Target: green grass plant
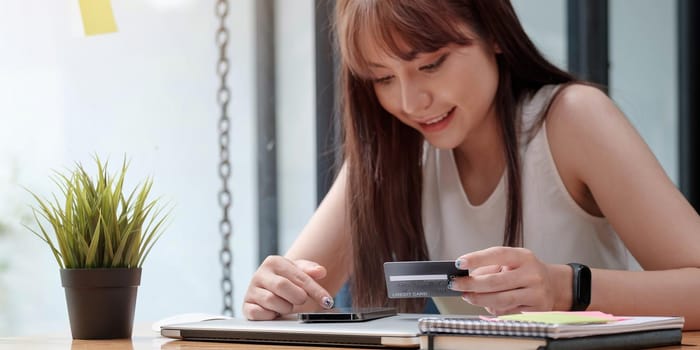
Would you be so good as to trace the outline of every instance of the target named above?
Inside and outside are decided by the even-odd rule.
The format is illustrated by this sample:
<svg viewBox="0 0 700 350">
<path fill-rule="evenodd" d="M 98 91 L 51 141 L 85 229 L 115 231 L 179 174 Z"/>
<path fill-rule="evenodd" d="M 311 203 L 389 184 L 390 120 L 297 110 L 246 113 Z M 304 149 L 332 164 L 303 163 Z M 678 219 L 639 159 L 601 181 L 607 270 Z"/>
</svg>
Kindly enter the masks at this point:
<svg viewBox="0 0 700 350">
<path fill-rule="evenodd" d="M 34 234 L 48 244 L 61 269 L 84 268 L 140 268 L 155 243 L 163 233 L 164 223 L 170 213 L 163 213 L 163 208 L 157 205 L 158 199 L 149 200 L 148 196 L 152 186 L 152 179 L 148 178 L 125 196 L 123 189 L 128 164 L 125 158 L 117 175 L 110 175 L 107 170 L 107 163 L 103 164 L 96 155 L 94 159 L 97 166 L 97 177 L 92 179 L 80 163 L 76 163 L 76 168 L 68 174 L 57 173 L 52 179 L 61 190 L 62 198 L 53 195 L 53 200 L 43 199 L 30 191 L 37 203 L 37 207 L 32 207 L 34 217 L 39 228 L 39 232 L 28 227 Z M 47 227 L 53 230 L 53 237 L 47 233 Z"/>
</svg>

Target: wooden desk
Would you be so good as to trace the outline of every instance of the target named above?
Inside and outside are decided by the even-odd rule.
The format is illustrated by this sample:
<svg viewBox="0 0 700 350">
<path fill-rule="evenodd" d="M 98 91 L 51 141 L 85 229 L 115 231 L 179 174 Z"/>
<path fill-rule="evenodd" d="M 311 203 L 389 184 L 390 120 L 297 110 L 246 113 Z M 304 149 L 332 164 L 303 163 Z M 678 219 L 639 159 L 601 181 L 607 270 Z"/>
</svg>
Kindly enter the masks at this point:
<svg viewBox="0 0 700 350">
<path fill-rule="evenodd" d="M 263 349 L 284 350 L 325 350 L 342 349 L 347 350 L 351 348 L 317 347 L 289 346 L 257 345 L 210 342 L 202 342 L 180 341 L 162 337 L 145 329 L 134 333 L 132 339 L 108 340 L 73 340 L 68 336 L 59 335 L 55 336 L 45 336 L 10 338 L 0 338 L 0 350 L 28 349 L 33 350 L 86 350 L 95 349 L 118 350 L 134 350 L 157 349 L 169 350 L 220 349 L 242 350 L 246 349 L 257 350 Z M 684 332 L 683 337 L 683 345 L 670 347 L 658 348 L 669 350 L 677 349 L 690 350 L 695 349 L 700 350 L 700 331 L 694 332 Z"/>
</svg>

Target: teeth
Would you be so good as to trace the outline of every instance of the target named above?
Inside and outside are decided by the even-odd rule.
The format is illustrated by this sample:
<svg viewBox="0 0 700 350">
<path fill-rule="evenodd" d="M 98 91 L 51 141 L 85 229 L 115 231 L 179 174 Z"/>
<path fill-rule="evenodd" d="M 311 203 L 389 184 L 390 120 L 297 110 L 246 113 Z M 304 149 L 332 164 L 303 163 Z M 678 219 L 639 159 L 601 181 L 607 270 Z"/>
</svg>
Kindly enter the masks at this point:
<svg viewBox="0 0 700 350">
<path fill-rule="evenodd" d="M 434 124 L 441 121 L 442 120 L 448 115 L 449 111 L 448 111 L 437 117 L 433 119 L 429 120 L 426 122 L 424 123 L 429 125 L 431 124 Z"/>
</svg>

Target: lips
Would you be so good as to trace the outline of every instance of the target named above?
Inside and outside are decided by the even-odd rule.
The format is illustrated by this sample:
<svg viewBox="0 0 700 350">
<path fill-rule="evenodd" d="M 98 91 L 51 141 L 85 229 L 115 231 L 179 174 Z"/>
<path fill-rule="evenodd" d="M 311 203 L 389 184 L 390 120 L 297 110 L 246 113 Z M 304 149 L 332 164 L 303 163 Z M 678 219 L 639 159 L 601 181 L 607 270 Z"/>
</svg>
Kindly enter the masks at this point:
<svg viewBox="0 0 700 350">
<path fill-rule="evenodd" d="M 454 114 L 456 107 L 452 107 L 449 111 L 435 117 L 419 123 L 421 129 L 427 132 L 434 132 L 439 131 L 443 129 L 448 125 Z"/>
</svg>

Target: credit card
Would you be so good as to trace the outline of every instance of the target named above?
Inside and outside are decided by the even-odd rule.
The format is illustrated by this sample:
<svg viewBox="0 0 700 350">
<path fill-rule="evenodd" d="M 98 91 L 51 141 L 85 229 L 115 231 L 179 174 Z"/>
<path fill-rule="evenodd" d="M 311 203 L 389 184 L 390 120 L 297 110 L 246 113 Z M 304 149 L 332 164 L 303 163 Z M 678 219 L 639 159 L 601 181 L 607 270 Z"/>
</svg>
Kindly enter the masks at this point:
<svg viewBox="0 0 700 350">
<path fill-rule="evenodd" d="M 451 278 L 456 277 L 468 276 L 468 270 L 461 270 L 456 268 L 453 260 L 447 261 L 418 261 L 384 262 L 385 281 L 389 298 L 413 298 L 447 296 L 460 296 L 461 292 L 451 290 L 446 287 Z"/>
</svg>

